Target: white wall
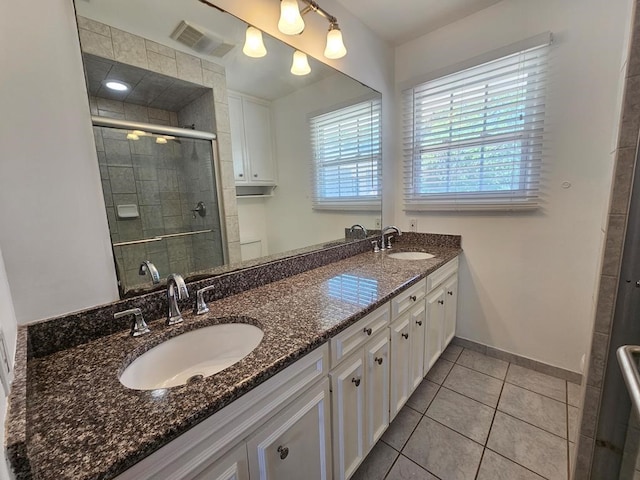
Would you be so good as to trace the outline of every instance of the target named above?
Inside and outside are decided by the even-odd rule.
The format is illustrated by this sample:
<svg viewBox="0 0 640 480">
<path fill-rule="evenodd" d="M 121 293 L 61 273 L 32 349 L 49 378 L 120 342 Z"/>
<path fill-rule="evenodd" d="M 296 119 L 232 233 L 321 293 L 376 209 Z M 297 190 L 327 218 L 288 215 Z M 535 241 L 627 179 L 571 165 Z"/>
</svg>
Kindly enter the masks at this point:
<svg viewBox="0 0 640 480">
<path fill-rule="evenodd" d="M 0 25 L 2 56 L 0 103 L 3 119 L 0 135 L 0 245 L 4 253 L 7 273 L 13 294 L 16 316 L 20 324 L 115 300 L 118 296 L 100 181 L 72 2 L 36 0 L 32 2 L 4 2 Z"/>
<path fill-rule="evenodd" d="M 549 137 L 545 162 L 546 178 L 543 209 L 536 213 L 482 215 L 405 213 L 402 209 L 402 191 L 396 190 L 396 219 L 400 227 L 408 227 L 410 218 L 417 218 L 419 231 L 461 234 L 465 253 L 461 267 L 458 335 L 482 343 L 575 371 L 580 371 L 580 358 L 587 348 L 592 324 L 592 301 L 601 253 L 600 221 L 607 206 L 612 172 L 610 157 L 619 116 L 620 65 L 631 8 L 630 0 L 612 2 L 605 0 L 505 0 L 485 10 L 397 48 L 395 73 L 398 86 L 426 74 L 546 31 L 553 31 L 555 39 L 552 51 L 549 95 L 547 100 Z M 401 152 L 398 148 L 397 172 L 401 169 Z M 563 181 L 571 182 L 571 189 L 560 188 Z"/>
<path fill-rule="evenodd" d="M 380 219 L 380 211 L 370 212 L 342 212 L 313 210 L 311 193 L 313 189 L 312 184 L 312 152 L 310 142 L 309 115 L 325 112 L 332 107 L 339 108 L 364 98 L 372 94 L 371 90 L 341 74 L 335 74 L 272 102 L 271 106 L 278 176 L 278 185 L 272 198 L 266 200 L 267 232 L 270 248 L 274 253 L 303 247 L 315 243 L 319 243 L 344 238 L 344 229 L 358 222 L 370 230 L 376 227 L 376 219 Z"/>
<path fill-rule="evenodd" d="M 16 322 L 11 293 L 5 269 L 2 253 L 0 250 L 0 329 L 4 335 L 9 356 L 13 365 L 14 354 L 15 356 L 16 334 Z M 4 447 L 5 421 L 8 392 L 4 392 L 0 385 L 0 444 L 3 448 L 0 448 L 0 480 L 9 479 Z M 11 373 L 10 377 L 14 376 Z"/>
</svg>

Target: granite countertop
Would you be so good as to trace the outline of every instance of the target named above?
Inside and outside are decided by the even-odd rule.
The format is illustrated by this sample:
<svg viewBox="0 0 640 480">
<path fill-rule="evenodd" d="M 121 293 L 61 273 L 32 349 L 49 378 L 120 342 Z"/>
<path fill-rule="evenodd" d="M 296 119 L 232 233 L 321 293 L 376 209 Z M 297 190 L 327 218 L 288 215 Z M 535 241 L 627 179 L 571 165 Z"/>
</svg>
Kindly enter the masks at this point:
<svg viewBox="0 0 640 480">
<path fill-rule="evenodd" d="M 460 247 L 425 247 L 405 245 L 402 250 L 424 250 L 437 255 L 431 260 L 405 261 L 388 258 L 385 253 L 364 253 L 210 303 L 210 312 L 200 316 L 184 311 L 184 324 L 166 327 L 162 318 L 148 323 L 153 333 L 139 338 L 130 337 L 127 331 L 122 331 L 38 358 L 27 358 L 27 334 L 22 330 L 19 335 L 16 374 L 7 431 L 7 445 L 21 446 L 21 454 L 9 454 L 18 478 L 53 479 L 105 479 L 114 477 L 297 360 L 428 274 L 460 254 Z M 259 346 L 243 360 L 221 372 L 195 383 L 158 391 L 136 391 L 122 386 L 118 379 L 119 373 L 140 354 L 168 338 L 192 329 L 228 321 L 253 323 L 263 328 L 264 336 Z"/>
</svg>

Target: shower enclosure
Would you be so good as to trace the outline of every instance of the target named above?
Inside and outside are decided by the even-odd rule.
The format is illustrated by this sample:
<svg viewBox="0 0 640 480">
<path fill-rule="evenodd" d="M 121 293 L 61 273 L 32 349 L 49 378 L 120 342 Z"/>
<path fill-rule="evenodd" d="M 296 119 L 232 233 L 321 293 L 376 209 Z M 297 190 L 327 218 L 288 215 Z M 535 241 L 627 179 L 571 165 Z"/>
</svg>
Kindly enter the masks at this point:
<svg viewBox="0 0 640 480">
<path fill-rule="evenodd" d="M 215 135 L 194 130 L 131 122 L 100 117 L 92 117 L 104 198 L 121 294 L 137 290 L 150 284 L 151 278 L 139 269 L 145 259 L 154 263 L 162 278 L 173 272 L 186 276 L 225 264 L 227 255 L 218 184 Z"/>
</svg>

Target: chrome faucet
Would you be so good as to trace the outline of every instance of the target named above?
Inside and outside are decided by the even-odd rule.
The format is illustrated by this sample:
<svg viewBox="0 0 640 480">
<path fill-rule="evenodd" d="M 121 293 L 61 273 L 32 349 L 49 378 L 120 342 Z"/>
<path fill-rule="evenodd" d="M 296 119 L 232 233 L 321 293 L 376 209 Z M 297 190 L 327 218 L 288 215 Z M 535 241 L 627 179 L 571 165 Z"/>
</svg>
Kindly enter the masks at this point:
<svg viewBox="0 0 640 480">
<path fill-rule="evenodd" d="M 390 249 L 392 248 L 390 238 L 387 245 L 385 247 L 385 235 L 388 231 L 392 231 L 395 230 L 395 231 L 400 237 L 402 234 L 401 230 L 398 227 L 394 226 L 388 226 L 384 228 L 383 227 L 381 234 L 381 243 L 380 250 Z"/>
<path fill-rule="evenodd" d="M 167 292 L 168 308 L 167 325 L 173 325 L 183 321 L 177 302 L 178 301 L 189 297 L 189 294 L 186 285 L 182 276 L 178 274 L 170 274 L 167 279 Z"/>
<path fill-rule="evenodd" d="M 350 233 L 353 233 L 355 229 L 360 229 L 362 230 L 364 234 L 364 238 L 366 238 L 368 236 L 368 232 L 366 228 L 360 224 L 355 224 L 349 229 Z"/>
<path fill-rule="evenodd" d="M 158 271 L 154 264 L 150 261 L 146 260 L 140 264 L 139 271 L 139 276 L 144 276 L 148 272 L 151 278 L 153 284 L 160 284 L 160 276 Z"/>
</svg>

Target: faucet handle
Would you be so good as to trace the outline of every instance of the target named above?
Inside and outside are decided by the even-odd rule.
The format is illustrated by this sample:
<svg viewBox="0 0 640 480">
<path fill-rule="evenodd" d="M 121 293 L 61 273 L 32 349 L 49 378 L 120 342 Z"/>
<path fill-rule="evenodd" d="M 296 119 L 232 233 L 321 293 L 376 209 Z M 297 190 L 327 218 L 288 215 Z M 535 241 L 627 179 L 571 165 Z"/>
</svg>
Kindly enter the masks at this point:
<svg viewBox="0 0 640 480">
<path fill-rule="evenodd" d="M 133 308 L 120 312 L 114 313 L 114 319 L 121 318 L 130 315 L 134 315 L 134 319 L 132 323 L 130 335 L 134 337 L 140 336 L 151 332 L 147 325 L 141 312 L 140 308 Z"/>
<path fill-rule="evenodd" d="M 194 312 L 199 315 L 209 312 L 209 309 L 204 299 L 204 293 L 208 291 L 212 290 L 216 287 L 212 285 L 197 290 L 196 295 L 197 300 L 196 305 Z"/>
<path fill-rule="evenodd" d="M 395 237 L 390 235 L 387 240 L 387 249 L 392 249 L 392 244 L 391 240 Z"/>
<path fill-rule="evenodd" d="M 377 240 L 375 240 L 371 242 L 374 247 L 374 253 L 376 253 L 380 252 L 380 250 L 379 245 Z"/>
</svg>

